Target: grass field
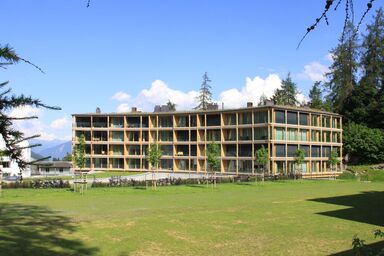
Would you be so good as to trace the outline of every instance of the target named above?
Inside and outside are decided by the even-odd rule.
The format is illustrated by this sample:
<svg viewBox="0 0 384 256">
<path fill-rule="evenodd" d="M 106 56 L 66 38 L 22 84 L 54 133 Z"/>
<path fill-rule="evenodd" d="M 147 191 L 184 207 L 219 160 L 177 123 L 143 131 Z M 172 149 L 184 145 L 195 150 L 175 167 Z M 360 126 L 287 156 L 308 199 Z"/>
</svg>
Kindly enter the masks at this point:
<svg viewBox="0 0 384 256">
<path fill-rule="evenodd" d="M 220 184 L 214 189 L 203 186 L 183 186 L 161 187 L 156 191 L 133 188 L 94 188 L 87 191 L 85 195 L 76 194 L 68 190 L 32 190 L 28 189 L 4 190 L 0 203 L 0 255 L 200 255 L 325 255 L 334 254 L 345 255 L 344 251 L 351 249 L 351 240 L 354 234 L 366 240 L 367 244 L 377 242 L 372 235 L 373 230 L 384 226 L 384 183 L 347 181 L 291 181 L 279 182 L 228 184 Z"/>
</svg>

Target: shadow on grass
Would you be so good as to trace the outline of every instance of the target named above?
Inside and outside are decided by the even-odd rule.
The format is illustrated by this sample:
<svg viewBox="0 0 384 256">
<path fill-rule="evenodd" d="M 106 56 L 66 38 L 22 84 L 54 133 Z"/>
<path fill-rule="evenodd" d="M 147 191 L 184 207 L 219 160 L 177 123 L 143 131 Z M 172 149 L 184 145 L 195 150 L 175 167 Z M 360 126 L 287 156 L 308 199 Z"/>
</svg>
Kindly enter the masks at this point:
<svg viewBox="0 0 384 256">
<path fill-rule="evenodd" d="M 379 241 L 371 244 L 367 244 L 362 251 L 361 254 L 357 254 L 357 252 L 356 251 L 352 249 L 336 253 L 329 255 L 336 256 L 347 256 L 352 255 L 350 256 L 361 255 L 379 255 L 379 253 L 384 247 L 384 241 Z"/>
<path fill-rule="evenodd" d="M 371 191 L 369 192 L 365 192 L 358 194 L 352 195 L 323 198 L 310 199 L 309 201 L 319 202 L 338 205 L 349 206 L 350 208 L 331 211 L 316 213 L 318 214 L 333 217 L 375 225 L 380 226 L 384 226 L 384 191 Z"/>
<path fill-rule="evenodd" d="M 76 231 L 76 226 L 72 223 L 70 218 L 61 215 L 57 212 L 44 207 L 38 206 L 5 203 L 0 205 L 0 255 L 37 255 L 41 256 L 50 255 L 94 255 L 98 252 L 97 248 L 85 246 L 81 241 L 67 238 Z M 67 237 L 63 237 L 64 233 Z"/>
</svg>

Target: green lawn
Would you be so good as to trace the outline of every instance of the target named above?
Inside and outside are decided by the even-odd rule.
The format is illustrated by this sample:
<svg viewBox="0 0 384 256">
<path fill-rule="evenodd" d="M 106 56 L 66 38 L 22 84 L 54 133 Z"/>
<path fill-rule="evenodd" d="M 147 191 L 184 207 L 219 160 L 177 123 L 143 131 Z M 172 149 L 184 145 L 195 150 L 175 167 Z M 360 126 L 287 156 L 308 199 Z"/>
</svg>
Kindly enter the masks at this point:
<svg viewBox="0 0 384 256">
<path fill-rule="evenodd" d="M 82 196 L 67 190 L 32 190 L 28 189 L 4 190 L 0 203 L 0 255 L 200 255 L 324 255 L 343 252 L 350 249 L 352 236 L 356 233 L 369 244 L 378 241 L 373 238 L 372 231 L 384 226 L 384 183 L 347 181 L 292 181 L 290 182 L 278 182 L 230 184 L 220 184 L 214 189 L 203 186 L 184 186 L 162 187 L 155 191 L 133 188 L 91 188 Z"/>
</svg>

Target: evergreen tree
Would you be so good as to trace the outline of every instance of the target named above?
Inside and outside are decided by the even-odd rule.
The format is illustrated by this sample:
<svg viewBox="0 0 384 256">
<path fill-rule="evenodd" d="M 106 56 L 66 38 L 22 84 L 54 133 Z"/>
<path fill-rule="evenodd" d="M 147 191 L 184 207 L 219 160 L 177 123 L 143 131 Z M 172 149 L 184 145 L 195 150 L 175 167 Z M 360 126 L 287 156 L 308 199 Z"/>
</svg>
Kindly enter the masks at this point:
<svg viewBox="0 0 384 256">
<path fill-rule="evenodd" d="M 199 95 L 197 98 L 199 105 L 195 107 L 195 109 L 202 110 L 207 110 L 208 106 L 208 104 L 211 104 L 212 102 L 212 98 L 211 87 L 209 84 L 211 81 L 208 76 L 206 71 L 205 74 L 203 76 L 203 81 L 200 88 Z"/>
<path fill-rule="evenodd" d="M 176 111 L 176 104 L 172 102 L 169 100 L 168 101 L 166 104 L 168 107 L 170 111 Z"/>
<path fill-rule="evenodd" d="M 4 91 L 0 91 L 0 136 L 4 139 L 5 145 L 4 154 L 16 161 L 21 169 L 23 169 L 29 164 L 34 163 L 25 161 L 22 155 L 22 149 L 40 146 L 40 144 L 35 144 L 25 147 L 20 147 L 19 143 L 30 139 L 39 137 L 39 135 L 29 136 L 31 137 L 25 137 L 21 131 L 16 130 L 13 126 L 13 121 L 18 120 L 36 119 L 36 116 L 28 116 L 19 118 L 8 116 L 12 109 L 25 106 L 40 107 L 51 109 L 61 109 L 57 107 L 51 107 L 44 104 L 38 99 L 35 99 L 29 96 L 19 95 L 8 95 L 12 92 L 10 88 L 4 88 L 8 85 L 8 81 L 0 82 L 0 89 Z M 42 72 L 40 68 L 28 61 L 18 56 L 14 50 L 10 46 L 6 45 L 4 46 L 0 45 L 0 70 L 4 69 L 8 66 L 20 62 L 24 62 L 33 66 Z M 49 157 L 37 160 L 47 159 Z"/>
<path fill-rule="evenodd" d="M 329 81 L 326 84 L 330 92 L 327 97 L 332 104 L 333 111 L 344 114 L 345 108 L 344 108 L 347 98 L 350 96 L 356 85 L 356 74 L 358 66 L 357 60 L 358 50 L 357 36 L 354 25 L 350 21 L 347 25 L 342 37 L 339 41 L 339 45 L 334 49 L 331 52 L 333 56 L 333 62 L 330 68 L 330 72 L 326 74 Z"/>
<path fill-rule="evenodd" d="M 311 108 L 317 109 L 321 109 L 323 108 L 323 104 L 321 87 L 321 83 L 322 82 L 318 81 L 316 82 L 315 82 L 311 89 L 309 93 L 310 103 Z"/>
<path fill-rule="evenodd" d="M 345 115 L 348 119 L 357 123 L 367 124 L 370 127 L 381 127 L 384 123 L 384 104 L 380 108 L 380 101 L 384 80 L 384 21 L 382 8 L 380 8 L 376 13 L 375 19 L 371 24 L 367 25 L 367 34 L 363 38 L 360 64 L 362 71 L 362 76 L 354 91 L 345 103 Z"/>
<path fill-rule="evenodd" d="M 289 72 L 287 78 L 282 80 L 281 89 L 276 89 L 272 99 L 277 105 L 294 105 L 298 104 L 298 102 L 296 98 L 296 95 L 298 92 L 296 84 L 292 81 L 290 74 Z"/>
</svg>

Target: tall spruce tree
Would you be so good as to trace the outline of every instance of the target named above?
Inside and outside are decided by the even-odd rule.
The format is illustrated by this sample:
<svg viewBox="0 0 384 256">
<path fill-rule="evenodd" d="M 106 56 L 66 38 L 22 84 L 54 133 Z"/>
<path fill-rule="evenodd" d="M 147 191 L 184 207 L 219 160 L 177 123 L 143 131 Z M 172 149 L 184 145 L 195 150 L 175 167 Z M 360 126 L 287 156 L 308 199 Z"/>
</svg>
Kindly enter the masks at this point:
<svg viewBox="0 0 384 256">
<path fill-rule="evenodd" d="M 380 105 L 384 81 L 384 20 L 383 11 L 380 7 L 376 12 L 373 22 L 367 26 L 367 34 L 363 38 L 361 50 L 361 57 L 360 66 L 362 70 L 362 75 L 360 80 L 352 94 L 348 99 L 345 105 L 346 110 L 345 115 L 351 120 L 357 123 L 364 123 L 371 127 L 382 127 L 384 124 L 384 103 L 381 107 Z"/>
<path fill-rule="evenodd" d="M 298 102 L 296 98 L 296 95 L 298 92 L 296 84 L 292 81 L 290 73 L 289 72 L 287 78 L 282 80 L 281 89 L 276 89 L 274 95 L 272 96 L 272 100 L 278 105 L 294 105 L 298 104 Z"/>
<path fill-rule="evenodd" d="M 209 104 L 212 103 L 212 96 L 211 87 L 209 84 L 211 81 L 208 76 L 207 72 L 205 72 L 203 76 L 203 81 L 200 88 L 199 95 L 197 98 L 199 105 L 195 107 L 195 109 L 202 110 L 207 110 Z"/>
<path fill-rule="evenodd" d="M 315 82 L 311 89 L 309 93 L 310 103 L 311 108 L 317 109 L 321 109 L 323 108 L 323 104 L 321 87 L 321 83 L 322 82 L 318 81 L 316 82 Z"/>
<path fill-rule="evenodd" d="M 5 150 L 2 152 L 18 163 L 20 169 L 24 169 L 27 165 L 33 162 L 27 162 L 22 155 L 22 149 L 40 146 L 40 144 L 34 144 L 24 147 L 19 146 L 20 142 L 39 137 L 39 135 L 35 135 L 27 137 L 24 134 L 13 127 L 13 122 L 16 120 L 21 120 L 36 119 L 36 116 L 14 117 L 9 115 L 12 109 L 25 106 L 40 107 L 51 109 L 61 109 L 58 107 L 51 107 L 44 104 L 38 99 L 35 99 L 29 96 L 19 95 L 10 95 L 11 89 L 6 87 L 9 82 L 7 81 L 3 82 L 0 82 L 0 105 L 0 135 L 3 139 L 5 143 Z M 0 70 L 5 69 L 7 66 L 15 64 L 19 62 L 24 62 L 33 66 L 42 72 L 40 68 L 27 60 L 20 57 L 16 53 L 9 45 L 0 45 Z"/>
<path fill-rule="evenodd" d="M 358 55 L 358 49 L 357 34 L 354 25 L 349 21 L 345 30 L 339 41 L 339 45 L 331 51 L 333 58 L 333 62 L 330 68 L 330 72 L 326 74 L 328 81 L 325 85 L 329 91 L 327 98 L 332 104 L 333 111 L 344 114 L 345 110 L 344 106 L 348 97 L 350 96 L 356 85 L 356 74 L 358 67 L 357 57 Z"/>
</svg>

